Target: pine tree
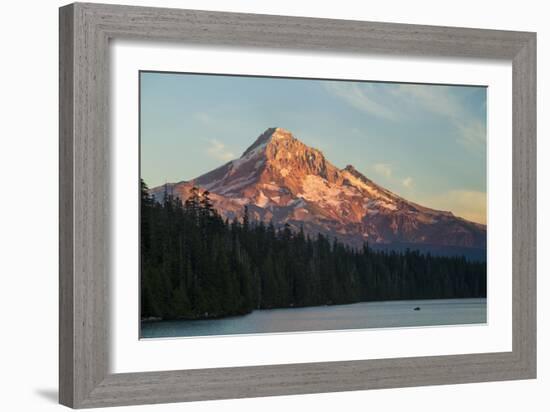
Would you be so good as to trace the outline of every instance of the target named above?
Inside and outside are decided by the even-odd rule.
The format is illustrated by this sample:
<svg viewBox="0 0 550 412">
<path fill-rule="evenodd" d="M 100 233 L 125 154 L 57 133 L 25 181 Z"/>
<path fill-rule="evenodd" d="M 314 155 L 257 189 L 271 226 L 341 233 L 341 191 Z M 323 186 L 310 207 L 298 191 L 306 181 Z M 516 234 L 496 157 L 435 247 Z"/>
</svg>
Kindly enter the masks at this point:
<svg viewBox="0 0 550 412">
<path fill-rule="evenodd" d="M 187 212 L 192 218 L 197 219 L 199 214 L 200 204 L 199 188 L 194 186 L 191 189 L 190 194 L 188 198 L 185 202 L 185 208 Z"/>
</svg>

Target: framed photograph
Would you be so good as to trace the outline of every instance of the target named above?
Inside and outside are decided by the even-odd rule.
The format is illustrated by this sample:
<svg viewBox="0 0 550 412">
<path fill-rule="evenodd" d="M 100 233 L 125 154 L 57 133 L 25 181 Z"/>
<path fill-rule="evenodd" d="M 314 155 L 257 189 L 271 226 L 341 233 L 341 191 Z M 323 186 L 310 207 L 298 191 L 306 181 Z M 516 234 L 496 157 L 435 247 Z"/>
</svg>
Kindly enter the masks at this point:
<svg viewBox="0 0 550 412">
<path fill-rule="evenodd" d="M 141 164 L 140 313 L 142 338 L 195 336 L 486 323 L 486 87 L 386 83 L 158 72 L 140 72 L 140 158 Z M 299 131 L 299 135 L 281 127 L 266 127 L 276 120 Z M 391 187 L 391 191 L 363 174 L 369 172 Z M 455 212 L 432 209 L 425 204 L 446 206 Z"/>
<path fill-rule="evenodd" d="M 60 8 L 60 403 L 77 408 L 535 378 L 536 374 L 535 226 L 536 37 L 533 33 L 77 3 Z"/>
</svg>

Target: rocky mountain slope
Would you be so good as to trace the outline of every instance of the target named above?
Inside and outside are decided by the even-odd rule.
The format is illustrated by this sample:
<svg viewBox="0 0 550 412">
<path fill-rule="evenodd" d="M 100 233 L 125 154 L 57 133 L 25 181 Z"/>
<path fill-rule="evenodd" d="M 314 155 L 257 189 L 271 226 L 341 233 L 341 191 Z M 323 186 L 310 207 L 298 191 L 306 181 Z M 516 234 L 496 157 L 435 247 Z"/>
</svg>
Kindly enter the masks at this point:
<svg viewBox="0 0 550 412">
<path fill-rule="evenodd" d="M 450 248 L 484 250 L 486 246 L 486 226 L 457 217 L 450 212 L 431 209 L 411 202 L 378 185 L 363 175 L 350 165 L 340 169 L 328 161 L 321 151 L 305 145 L 288 131 L 281 128 L 270 128 L 265 131 L 240 157 L 190 181 L 186 181 L 154 188 L 150 191 L 159 201 L 166 190 L 185 201 L 193 185 L 209 191 L 215 207 L 225 217 L 230 219 L 242 217 L 245 205 L 247 205 L 251 219 L 273 222 L 276 227 L 288 224 L 295 229 L 303 227 L 305 232 L 313 236 L 321 232 L 358 248 L 367 241 L 374 246 L 417 246 L 423 250 L 442 250 Z"/>
</svg>

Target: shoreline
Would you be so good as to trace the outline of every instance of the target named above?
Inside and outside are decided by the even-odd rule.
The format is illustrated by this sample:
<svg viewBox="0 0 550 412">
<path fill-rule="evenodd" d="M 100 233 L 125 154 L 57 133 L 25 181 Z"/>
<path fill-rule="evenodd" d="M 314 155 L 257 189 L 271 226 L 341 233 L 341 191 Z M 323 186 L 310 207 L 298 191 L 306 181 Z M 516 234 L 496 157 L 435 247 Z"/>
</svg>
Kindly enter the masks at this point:
<svg viewBox="0 0 550 412">
<path fill-rule="evenodd" d="M 431 302 L 445 301 L 449 303 L 452 301 L 463 302 L 469 300 L 487 300 L 487 297 L 467 297 L 465 298 L 430 298 L 410 299 L 398 300 L 400 299 L 390 300 L 377 300 L 361 301 L 345 303 L 333 303 L 321 305 L 295 306 L 290 306 L 254 309 L 250 311 L 240 314 L 215 315 L 203 317 L 183 317 L 171 319 L 165 319 L 158 317 L 140 318 L 140 324 L 151 324 L 163 322 L 194 321 L 219 320 L 233 318 L 242 318 L 254 312 L 262 311 L 261 312 L 285 310 L 293 310 L 338 306 L 349 306 L 368 303 L 389 303 L 424 302 L 424 303 Z"/>
</svg>

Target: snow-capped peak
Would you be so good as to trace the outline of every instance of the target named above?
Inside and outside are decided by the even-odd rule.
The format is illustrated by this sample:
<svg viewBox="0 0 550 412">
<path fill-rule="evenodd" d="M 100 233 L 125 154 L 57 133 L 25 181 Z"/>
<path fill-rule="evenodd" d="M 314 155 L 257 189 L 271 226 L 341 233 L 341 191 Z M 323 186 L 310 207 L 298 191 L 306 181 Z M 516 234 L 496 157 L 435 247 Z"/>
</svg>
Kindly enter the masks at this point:
<svg viewBox="0 0 550 412">
<path fill-rule="evenodd" d="M 258 151 L 259 148 L 265 148 L 269 143 L 273 141 L 290 140 L 296 140 L 292 133 L 285 129 L 278 127 L 273 127 L 267 129 L 256 139 L 254 143 L 245 150 L 241 157 L 241 158 L 247 156 L 253 151 Z"/>
<path fill-rule="evenodd" d="M 303 226 L 305 231 L 312 234 L 321 233 L 337 236 L 351 244 L 360 245 L 366 240 L 374 242 L 406 242 L 441 243 L 460 246 L 484 247 L 486 229 L 482 226 L 457 218 L 448 212 L 434 210 L 413 203 L 376 184 L 351 165 L 339 169 L 324 157 L 322 152 L 303 143 L 288 130 L 278 127 L 266 129 L 241 156 L 191 181 L 187 185 L 196 185 L 218 196 L 216 201 L 225 217 L 238 216 L 243 205 L 247 204 L 253 218 L 266 222 L 273 221 L 275 225 L 290 224 L 295 227 Z"/>
</svg>

